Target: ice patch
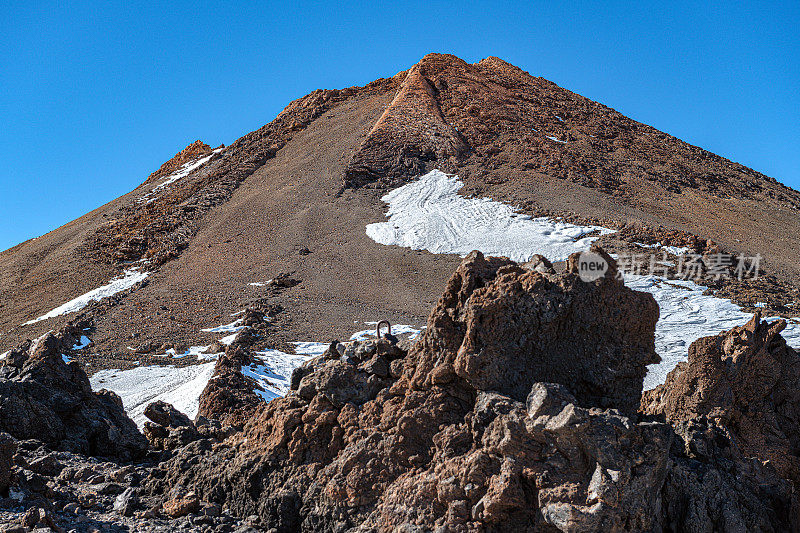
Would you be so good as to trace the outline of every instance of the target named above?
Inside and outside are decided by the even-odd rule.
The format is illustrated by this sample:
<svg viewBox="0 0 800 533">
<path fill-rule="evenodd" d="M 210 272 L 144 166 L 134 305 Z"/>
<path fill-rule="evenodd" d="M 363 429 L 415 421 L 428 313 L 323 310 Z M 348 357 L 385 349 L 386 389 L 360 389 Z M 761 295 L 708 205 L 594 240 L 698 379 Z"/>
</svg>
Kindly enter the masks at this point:
<svg viewBox="0 0 800 533">
<path fill-rule="evenodd" d="M 24 323 L 23 326 L 32 324 L 47 319 L 79 311 L 94 301 L 98 301 L 122 291 L 128 289 L 148 276 L 148 272 L 143 272 L 136 269 L 130 269 L 125 271 L 123 275 L 112 280 L 107 284 L 92 290 L 52 310 L 46 314 L 30 321 Z"/>
<path fill-rule="evenodd" d="M 600 234 L 613 233 L 613 230 L 596 226 L 580 226 L 544 218 L 534 218 L 517 212 L 505 204 L 485 198 L 465 198 L 457 194 L 463 184 L 457 176 L 450 176 L 438 170 L 434 170 L 415 181 L 391 191 L 381 199 L 389 205 L 387 222 L 369 224 L 366 228 L 367 235 L 379 244 L 403 246 L 416 250 L 427 250 L 433 253 L 450 253 L 464 256 L 475 249 L 492 256 L 506 256 L 518 262 L 527 261 L 535 252 L 544 255 L 553 261 L 564 260 L 572 253 L 586 249 L 598 236 L 585 236 L 596 231 Z"/>
<path fill-rule="evenodd" d="M 192 419 L 196 416 L 199 408 L 199 397 L 209 380 L 213 374 L 215 362 L 207 363 L 179 368 L 172 366 L 151 366 L 139 367 L 127 370 L 103 370 L 94 374 L 90 379 L 93 390 L 108 389 L 118 394 L 122 400 L 126 411 L 140 429 L 146 420 L 143 414 L 145 407 L 153 401 L 161 400 L 171 404 Z"/>
<path fill-rule="evenodd" d="M 64 354 L 61 355 L 62 359 L 65 364 L 69 364 L 72 360 L 70 357 Z"/>
</svg>

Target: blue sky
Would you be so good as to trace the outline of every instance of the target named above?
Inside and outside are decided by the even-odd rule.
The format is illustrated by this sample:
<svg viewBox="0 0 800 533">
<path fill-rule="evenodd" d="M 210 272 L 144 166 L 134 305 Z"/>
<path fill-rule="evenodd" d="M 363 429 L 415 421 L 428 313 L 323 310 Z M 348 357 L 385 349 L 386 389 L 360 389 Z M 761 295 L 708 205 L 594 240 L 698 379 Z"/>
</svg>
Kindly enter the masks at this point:
<svg viewBox="0 0 800 533">
<path fill-rule="evenodd" d="M 372 3 L 287 3 L 163 2 L 11 2 L 0 5 L 0 138 L 3 160 L 0 169 L 0 250 L 51 230 L 134 188 L 166 160 L 198 137 L 211 145 L 226 144 L 270 121 L 288 102 L 317 88 L 336 88 L 363 84 L 410 67 L 429 51 L 449 52 L 472 63 L 492 54 L 671 134 L 753 168 L 800 190 L 800 1 L 702 4 L 695 2 L 399 2 L 381 7 Z"/>
</svg>

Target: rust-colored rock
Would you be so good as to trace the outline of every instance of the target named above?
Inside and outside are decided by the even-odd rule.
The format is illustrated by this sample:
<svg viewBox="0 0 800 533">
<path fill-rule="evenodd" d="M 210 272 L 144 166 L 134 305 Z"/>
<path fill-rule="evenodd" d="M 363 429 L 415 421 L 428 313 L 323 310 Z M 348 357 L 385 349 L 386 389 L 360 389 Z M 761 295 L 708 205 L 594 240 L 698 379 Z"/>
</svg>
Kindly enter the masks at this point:
<svg viewBox="0 0 800 533">
<path fill-rule="evenodd" d="M 679 364 L 668 376 L 664 384 L 644 394 L 641 404 L 644 412 L 652 414 L 664 414 L 672 424 L 682 424 L 702 418 L 723 429 L 734 443 L 741 458 L 754 458 L 771 463 L 781 477 L 791 480 L 800 488 L 800 376 L 800 358 L 779 334 L 787 324 L 783 319 L 770 323 L 762 321 L 758 313 L 746 324 L 715 336 L 699 339 L 690 346 L 688 360 Z"/>
<path fill-rule="evenodd" d="M 196 140 L 178 153 L 165 163 L 156 171 L 151 174 L 145 183 L 154 182 L 160 179 L 168 176 L 179 170 L 184 164 L 195 161 L 212 153 L 212 148 L 208 145 L 200 140 Z"/>
<path fill-rule="evenodd" d="M 169 500 L 162 505 L 162 510 L 164 514 L 172 518 L 176 518 L 197 512 L 200 508 L 200 501 L 194 493 L 189 493 L 184 496 L 180 496 Z"/>
<path fill-rule="evenodd" d="M 182 449 L 148 481 L 149 490 L 157 495 L 173 487 L 195 491 L 204 499 L 225 504 L 241 517 L 257 513 L 264 523 L 279 530 L 324 530 L 359 525 L 385 531 L 417 525 L 429 530 L 446 525 L 456 532 L 487 529 L 547 531 L 556 527 L 565 531 L 650 530 L 658 517 L 658 495 L 666 475 L 672 431 L 665 423 L 639 422 L 636 413 L 595 406 L 599 403 L 627 410 L 639 395 L 645 364 L 652 359 L 656 308 L 649 296 L 632 292 L 612 276 L 586 284 L 572 272 L 545 274 L 524 269 L 511 262 L 473 253 L 462 263 L 430 318 L 425 336 L 408 355 L 380 347 L 319 357 L 298 373 L 293 393 L 268 403 L 240 434 L 217 446 L 197 441 Z M 588 370 L 581 360 L 571 361 L 582 372 L 568 373 L 562 362 L 571 355 L 594 361 L 602 370 Z M 630 379 L 625 390 L 604 375 L 606 366 Z M 581 329 L 593 342 L 577 348 L 567 339 Z M 491 352 L 496 360 L 475 366 L 468 360 L 483 351 Z M 629 303 L 638 313 L 631 315 L 611 309 L 611 301 Z M 378 356 L 391 360 L 389 374 L 372 360 Z M 497 317 L 493 322 L 485 313 L 489 307 Z M 578 329 L 572 317 L 586 319 Z M 553 339 L 545 344 L 545 332 Z"/>
<path fill-rule="evenodd" d="M 653 333 L 658 316 L 658 308 L 652 296 L 627 289 L 617 276 L 614 261 L 602 252 L 611 267 L 604 277 L 592 283 L 582 282 L 577 275 L 576 253 L 568 259 L 567 274 L 559 275 L 527 270 L 506 260 L 488 259 L 474 251 L 462 264 L 448 284 L 448 289 L 429 319 L 426 335 L 410 355 L 418 360 L 413 383 L 417 386 L 428 386 L 460 378 L 476 389 L 498 391 L 523 402 L 534 382 L 542 381 L 566 384 L 582 405 L 613 407 L 629 413 L 637 410 L 646 365 L 660 361 L 654 350 Z"/>
</svg>

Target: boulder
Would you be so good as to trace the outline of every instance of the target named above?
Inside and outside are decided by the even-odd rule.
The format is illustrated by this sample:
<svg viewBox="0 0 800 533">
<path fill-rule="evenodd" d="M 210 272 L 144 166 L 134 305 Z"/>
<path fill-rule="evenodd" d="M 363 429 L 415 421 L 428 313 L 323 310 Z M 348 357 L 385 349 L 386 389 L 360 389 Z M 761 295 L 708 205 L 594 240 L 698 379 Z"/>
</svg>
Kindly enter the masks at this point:
<svg viewBox="0 0 800 533">
<path fill-rule="evenodd" d="M 653 296 L 628 289 L 617 276 L 614 260 L 600 251 L 611 266 L 604 277 L 589 283 L 582 281 L 577 274 L 577 253 L 570 258 L 566 272 L 557 274 L 524 269 L 509 260 L 485 258 L 478 251 L 468 255 L 449 282 L 447 290 L 429 319 L 426 334 L 410 355 L 418 359 L 414 385 L 424 387 L 459 379 L 480 390 L 496 390 L 524 402 L 534 382 L 561 383 L 572 391 L 580 405 L 617 408 L 629 414 L 637 411 L 647 364 L 659 362 L 654 345 L 654 330 L 659 312 Z"/>
<path fill-rule="evenodd" d="M 0 364 L 0 429 L 17 439 L 37 439 L 54 449 L 126 461 L 141 457 L 147 449 L 147 441 L 126 414 L 120 398 L 112 392 L 104 390 L 93 392 L 86 374 L 78 362 L 65 363 L 62 354 L 68 354 L 84 330 L 71 325 L 56 333 L 49 333 L 33 343 L 22 346 Z"/>
</svg>

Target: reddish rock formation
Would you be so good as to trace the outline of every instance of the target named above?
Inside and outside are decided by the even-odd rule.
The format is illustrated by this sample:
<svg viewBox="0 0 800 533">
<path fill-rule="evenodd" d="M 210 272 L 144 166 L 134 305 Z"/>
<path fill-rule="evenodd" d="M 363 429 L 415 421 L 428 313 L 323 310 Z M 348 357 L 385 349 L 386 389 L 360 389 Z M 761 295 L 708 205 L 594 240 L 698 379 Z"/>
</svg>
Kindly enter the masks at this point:
<svg viewBox="0 0 800 533">
<path fill-rule="evenodd" d="M 196 140 L 166 162 L 156 171 L 151 174 L 145 183 L 151 182 L 155 182 L 160 179 L 168 176 L 178 171 L 184 164 L 195 161 L 212 153 L 212 148 L 200 140 Z"/>
<path fill-rule="evenodd" d="M 716 336 L 699 339 L 690 346 L 688 360 L 679 364 L 668 376 L 665 383 L 642 395 L 641 410 L 650 414 L 663 414 L 684 438 L 691 455 L 710 456 L 707 439 L 697 434 L 716 435 L 716 442 L 727 443 L 726 455 L 740 469 L 762 471 L 760 483 L 775 484 L 775 477 L 793 483 L 795 495 L 800 488 L 800 359 L 779 334 L 786 326 L 784 319 L 768 323 L 757 312 L 748 323 Z M 797 526 L 800 522 L 800 510 L 795 496 L 787 504 L 787 512 Z"/>
<path fill-rule="evenodd" d="M 213 375 L 200 396 L 199 403 L 198 417 L 218 420 L 223 423 L 241 426 L 250 419 L 253 413 L 262 405 L 263 401 L 256 392 L 259 386 L 255 380 L 242 374 L 242 366 L 249 365 L 252 361 L 252 355 L 248 345 L 251 340 L 250 333 L 246 328 L 240 332 L 217 361 Z"/>
<path fill-rule="evenodd" d="M 583 405 L 617 408 L 629 413 L 637 410 L 646 365 L 660 361 L 654 350 L 654 331 L 659 309 L 651 296 L 627 289 L 617 277 L 614 261 L 602 251 L 611 268 L 604 277 L 592 283 L 584 283 L 577 275 L 576 254 L 570 260 L 566 275 L 555 276 L 527 270 L 507 260 L 492 258 L 488 260 L 476 252 L 468 256 L 448 283 L 448 289 L 431 315 L 426 334 L 410 355 L 418 360 L 413 382 L 417 387 L 448 383 L 458 376 L 477 390 L 494 390 L 523 401 L 536 380 L 566 384 Z"/>
<path fill-rule="evenodd" d="M 463 261 L 431 317 L 424 339 L 406 357 L 387 347 L 356 358 L 331 351 L 298 374 L 295 393 L 268 403 L 242 433 L 219 445 L 197 440 L 156 471 L 148 484 L 152 494 L 165 494 L 168 486 L 196 491 L 204 500 L 224 502 L 239 515 L 259 514 L 265 523 L 280 530 L 336 530 L 359 524 L 380 529 L 448 526 L 452 530 L 593 530 L 650 529 L 656 519 L 672 434 L 667 424 L 637 421 L 635 414 L 593 406 L 599 403 L 628 409 L 639 395 L 645 363 L 652 360 L 656 309 L 651 297 L 628 290 L 612 275 L 588 284 L 580 281 L 574 272 L 544 274 L 526 270 L 504 259 L 487 259 L 476 252 Z M 383 377 L 371 372 L 383 365 L 364 364 L 378 356 L 389 358 L 389 376 Z M 570 374 L 563 362 L 571 356 L 592 360 L 596 370 L 577 360 L 571 362 L 579 371 Z M 567 340 L 577 332 L 593 342 L 579 348 Z M 613 372 L 629 377 L 626 391 L 607 376 Z M 628 315 L 609 304 L 622 301 L 639 311 Z M 480 358 L 483 350 L 499 361 L 474 364 L 468 358 Z M 488 321 L 486 311 L 490 306 L 497 319 Z"/>
</svg>

